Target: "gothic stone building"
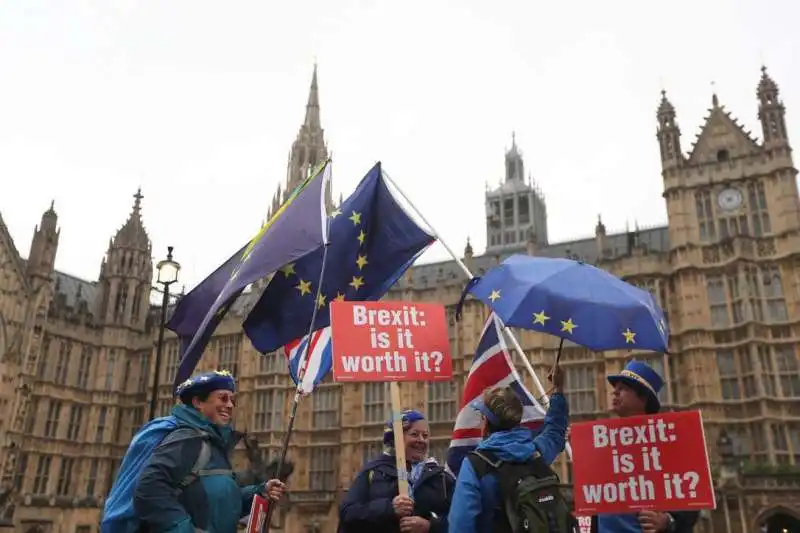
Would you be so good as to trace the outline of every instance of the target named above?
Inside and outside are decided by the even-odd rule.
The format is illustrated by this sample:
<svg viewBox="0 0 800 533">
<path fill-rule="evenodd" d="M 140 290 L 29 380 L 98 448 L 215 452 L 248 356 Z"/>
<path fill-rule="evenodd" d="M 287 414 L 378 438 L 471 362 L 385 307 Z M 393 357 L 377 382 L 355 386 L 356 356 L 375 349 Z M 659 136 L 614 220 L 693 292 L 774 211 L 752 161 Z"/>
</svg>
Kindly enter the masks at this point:
<svg viewBox="0 0 800 533">
<path fill-rule="evenodd" d="M 652 292 L 669 316 L 672 356 L 633 352 L 596 353 L 570 345 L 562 360 L 573 421 L 602 417 L 606 413 L 608 392 L 603 375 L 619 370 L 631 356 L 647 360 L 667 377 L 661 400 L 668 407 L 702 409 L 718 492 L 717 511 L 704 512 L 696 531 L 770 532 L 798 526 L 800 502 L 800 376 L 797 351 L 800 323 L 800 205 L 783 106 L 775 82 L 764 72 L 756 90 L 763 140 L 755 141 L 713 96 L 708 116 L 689 155 L 683 150 L 675 110 L 664 94 L 657 115 L 668 226 L 608 234 L 599 219 L 594 238 L 552 245 L 547 238 L 545 198 L 525 174 L 522 156 L 515 141 L 506 155 L 505 179 L 498 189 L 486 193 L 487 252 L 476 256 L 467 242 L 462 261 L 477 276 L 512 253 L 571 257 L 596 264 Z M 1 475 L 0 510 L 13 532 L 96 532 L 100 508 L 129 439 L 145 418 L 158 310 L 148 306 L 152 269 L 150 244 L 140 216 L 141 195 L 137 193 L 132 214 L 110 243 L 97 282 L 76 279 L 54 269 L 59 230 L 54 209 L 48 209 L 35 233 L 28 259 L 22 260 L 4 225 L 0 224 L 0 456 Z M 364 460 L 378 451 L 389 400 L 385 384 L 336 385 L 327 381 L 301 403 L 289 457 L 297 464 L 291 482 L 292 493 L 276 517 L 278 529 L 290 533 L 335 532 L 337 501 Z M 389 298 L 444 303 L 448 308 L 455 377 L 452 382 L 402 385 L 404 404 L 426 411 L 433 429 L 432 455 L 444 458 L 468 367 L 487 313 L 485 307 L 469 299 L 458 323 L 452 313 L 467 277 L 453 261 L 415 266 L 394 288 Z M 204 357 L 202 368 L 227 368 L 240 378 L 236 426 L 257 437 L 265 454 L 275 455 L 280 446 L 292 390 L 281 354 L 257 355 L 241 331 L 241 320 L 259 293 L 246 293 L 218 329 Z M 305 174 L 328 155 L 320 119 L 316 70 L 303 123 L 291 151 L 286 182 L 268 209 L 272 213 Z M 517 336 L 542 380 L 555 358 L 556 339 L 529 332 Z M 178 363 L 178 343 L 168 335 L 159 386 L 159 411 L 165 414 L 171 405 L 171 382 Z M 723 429 L 733 442 L 732 456 L 722 464 L 716 443 Z M 570 464 L 563 455 L 557 466 L 566 482 L 571 478 Z"/>
</svg>

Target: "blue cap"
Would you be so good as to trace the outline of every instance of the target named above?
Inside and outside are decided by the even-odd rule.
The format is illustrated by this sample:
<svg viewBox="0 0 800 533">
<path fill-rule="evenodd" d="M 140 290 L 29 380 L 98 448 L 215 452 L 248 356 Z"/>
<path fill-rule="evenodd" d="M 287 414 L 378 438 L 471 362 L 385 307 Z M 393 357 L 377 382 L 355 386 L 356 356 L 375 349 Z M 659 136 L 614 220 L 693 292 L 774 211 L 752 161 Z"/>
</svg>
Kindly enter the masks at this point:
<svg viewBox="0 0 800 533">
<path fill-rule="evenodd" d="M 235 393 L 235 381 L 231 373 L 226 370 L 222 370 L 199 374 L 188 379 L 177 387 L 174 395 L 178 397 L 193 396 L 212 392 L 216 390 L 227 390 Z"/>
<path fill-rule="evenodd" d="M 648 410 L 659 411 L 661 406 L 658 397 L 659 392 L 663 386 L 663 379 L 654 369 L 645 362 L 633 360 L 629 362 L 619 374 L 611 375 L 607 377 L 608 382 L 612 385 L 618 382 L 626 383 L 636 388 L 644 390 L 648 397 Z"/>
<path fill-rule="evenodd" d="M 411 409 L 405 409 L 401 414 L 402 425 L 404 430 L 411 426 L 415 422 L 426 419 L 421 412 Z M 393 445 L 394 441 L 394 436 L 393 419 L 390 419 L 385 426 L 383 440 L 384 445 Z"/>
</svg>

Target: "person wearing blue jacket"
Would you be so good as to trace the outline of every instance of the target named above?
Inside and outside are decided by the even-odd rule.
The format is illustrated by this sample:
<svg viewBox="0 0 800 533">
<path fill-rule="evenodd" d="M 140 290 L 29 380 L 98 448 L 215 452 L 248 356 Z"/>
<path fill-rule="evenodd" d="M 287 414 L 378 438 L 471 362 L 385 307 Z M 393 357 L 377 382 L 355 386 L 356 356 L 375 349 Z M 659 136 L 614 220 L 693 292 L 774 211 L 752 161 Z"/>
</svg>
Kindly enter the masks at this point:
<svg viewBox="0 0 800 533">
<path fill-rule="evenodd" d="M 366 464 L 354 479 L 340 506 L 338 533 L 447 533 L 447 518 L 454 487 L 454 479 L 435 459 L 428 457 L 429 427 L 422 414 L 414 410 L 405 410 L 402 414 L 403 437 L 408 472 L 409 496 L 399 495 L 394 433 L 391 420 L 386 424 L 383 437 L 383 454 Z"/>
<path fill-rule="evenodd" d="M 134 510 L 148 533 L 235 533 L 240 519 L 249 513 L 254 495 L 263 490 L 273 500 L 279 499 L 284 490 L 284 484 L 278 480 L 271 480 L 264 484 L 240 487 L 233 472 L 229 457 L 236 442 L 230 424 L 233 415 L 235 386 L 234 377 L 228 371 L 217 371 L 199 375 L 184 382 L 176 391 L 181 403 L 173 408 L 172 413 L 178 420 L 178 428 L 170 432 L 155 450 L 142 471 L 134 496 Z M 208 443 L 211 452 L 198 477 L 185 486 L 180 485 L 191 472 L 200 455 L 204 440 Z"/>
<path fill-rule="evenodd" d="M 646 362 L 631 360 L 620 373 L 607 376 L 608 383 L 612 386 L 611 401 L 611 412 L 618 417 L 626 417 L 660 413 L 661 407 L 658 395 L 663 386 L 663 378 L 650 366 Z M 663 512 L 646 510 L 635 513 L 601 514 L 592 517 L 591 528 L 592 533 L 691 533 L 699 516 L 699 511 L 685 511 Z"/>
<path fill-rule="evenodd" d="M 513 389 L 507 387 L 495 389 L 487 393 L 482 401 L 473 402 L 472 406 L 483 415 L 484 440 L 476 447 L 477 451 L 488 451 L 500 460 L 512 462 L 523 462 L 531 458 L 538 452 L 547 464 L 552 464 L 565 447 L 568 422 L 568 404 L 561 391 L 563 383 L 563 375 L 557 367 L 551 376 L 553 388 L 542 430 L 534 437 L 528 428 L 520 426 L 523 414 L 523 405 Z M 450 533 L 492 533 L 501 512 L 500 485 L 494 472 L 479 477 L 467 456 L 460 467 L 448 520 Z"/>
</svg>

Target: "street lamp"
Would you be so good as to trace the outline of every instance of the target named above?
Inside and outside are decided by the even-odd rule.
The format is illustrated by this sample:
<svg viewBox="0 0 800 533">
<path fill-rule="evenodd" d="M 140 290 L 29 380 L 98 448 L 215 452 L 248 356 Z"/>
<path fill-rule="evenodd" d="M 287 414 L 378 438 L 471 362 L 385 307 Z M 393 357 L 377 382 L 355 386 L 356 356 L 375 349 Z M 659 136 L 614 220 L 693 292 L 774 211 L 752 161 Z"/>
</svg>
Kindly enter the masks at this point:
<svg viewBox="0 0 800 533">
<path fill-rule="evenodd" d="M 160 370 L 168 304 L 169 306 L 170 285 L 177 282 L 180 269 L 180 264 L 173 260 L 172 254 L 173 246 L 168 246 L 168 251 L 167 258 L 157 263 L 157 283 L 163 286 L 163 295 L 161 311 L 161 317 L 156 352 L 154 376 L 153 388 L 151 393 L 149 419 L 155 418 L 160 376 Z"/>
</svg>

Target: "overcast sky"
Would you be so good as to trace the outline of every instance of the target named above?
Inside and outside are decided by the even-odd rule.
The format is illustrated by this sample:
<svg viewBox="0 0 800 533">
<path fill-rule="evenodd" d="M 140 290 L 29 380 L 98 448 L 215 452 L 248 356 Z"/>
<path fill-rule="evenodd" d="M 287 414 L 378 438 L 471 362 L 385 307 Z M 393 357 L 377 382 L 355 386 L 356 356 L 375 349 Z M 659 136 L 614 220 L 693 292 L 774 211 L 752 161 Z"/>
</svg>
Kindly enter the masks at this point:
<svg viewBox="0 0 800 533">
<path fill-rule="evenodd" d="M 317 0 L 273 1 L 150 0 L 5 0 L 0 7 L 0 209 L 21 254 L 27 256 L 34 227 L 53 199 L 62 231 L 56 267 L 71 274 L 95 280 L 109 239 L 128 217 L 137 187 L 142 186 L 144 219 L 158 261 L 172 244 L 190 288 L 257 232 L 277 185 L 285 180 L 288 151 L 302 121 L 314 60 L 318 60 L 322 121 L 334 161 L 334 191 L 347 195 L 377 159 L 459 255 L 469 235 L 477 251 L 485 247 L 483 192 L 502 178 L 504 154 L 514 130 L 527 167 L 547 197 L 551 242 L 592 236 L 598 212 L 610 231 L 665 223 L 655 116 L 662 86 L 676 107 L 687 151 L 711 103 L 712 81 L 722 103 L 760 138 L 755 91 L 763 61 L 779 85 L 788 109 L 790 136 L 800 139 L 800 71 L 790 52 L 800 50 L 800 4 L 790 1 L 570 1 L 559 2 L 454 0 L 394 1 Z M 422 258 L 426 261 L 447 257 L 438 244 Z"/>
</svg>

